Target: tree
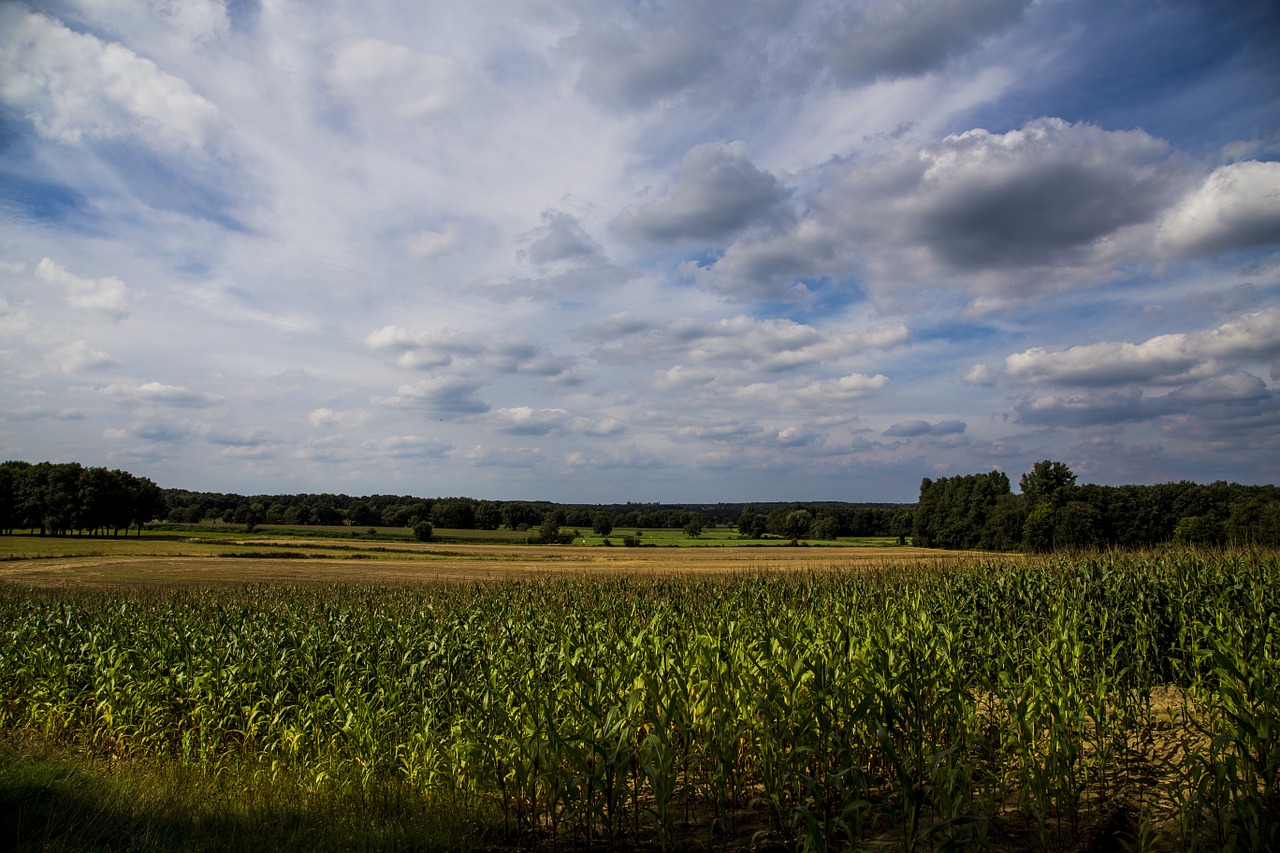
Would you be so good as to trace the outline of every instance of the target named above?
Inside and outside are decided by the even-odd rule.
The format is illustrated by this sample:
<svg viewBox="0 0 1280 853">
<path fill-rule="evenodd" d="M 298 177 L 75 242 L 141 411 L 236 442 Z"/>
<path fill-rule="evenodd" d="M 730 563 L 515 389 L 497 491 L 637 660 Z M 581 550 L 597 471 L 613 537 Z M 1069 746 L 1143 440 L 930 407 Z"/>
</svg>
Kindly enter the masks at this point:
<svg viewBox="0 0 1280 853">
<path fill-rule="evenodd" d="M 572 533 L 561 533 L 561 519 L 562 513 L 550 512 L 544 515 L 543 520 L 536 534 L 529 540 L 536 544 L 570 544 L 575 537 Z"/>
<path fill-rule="evenodd" d="M 839 534 L 839 524 L 836 518 L 830 515 L 822 515 L 813 521 L 808 534 L 809 538 L 820 540 L 834 540 L 838 538 Z"/>
<path fill-rule="evenodd" d="M 1212 516 L 1185 516 L 1179 519 L 1175 527 L 1175 538 L 1180 542 L 1187 544 L 1199 544 L 1208 545 L 1219 544 L 1223 541 L 1225 532 L 1222 524 L 1218 523 Z"/>
<path fill-rule="evenodd" d="M 412 527 L 414 536 L 417 541 L 424 542 L 430 541 L 433 537 L 433 527 L 431 523 L 427 521 L 420 521 Z"/>
<path fill-rule="evenodd" d="M 999 471 L 937 479 L 923 478 L 912 530 L 913 542 L 916 546 L 966 549 L 978 547 L 981 543 L 988 518 L 1002 496 L 1008 494 L 1010 489 L 1008 476 Z"/>
<path fill-rule="evenodd" d="M 746 504 L 740 515 L 737 528 L 740 536 L 751 539 L 761 539 L 767 531 L 768 519 L 766 515 L 756 512 L 752 504 Z"/>
<path fill-rule="evenodd" d="M 1029 513 L 1023 526 L 1022 539 L 1024 546 L 1031 551 L 1041 553 L 1051 551 L 1055 546 L 1055 530 L 1057 522 L 1057 511 L 1051 502 L 1045 500 L 1035 506 Z"/>
<path fill-rule="evenodd" d="M 1102 515 L 1096 508 L 1082 501 L 1068 501 L 1059 512 L 1055 532 L 1055 546 L 1060 547 L 1089 548 L 1100 544 L 1103 521 Z"/>
<path fill-rule="evenodd" d="M 473 529 L 475 525 L 475 514 L 476 502 L 468 498 L 446 498 L 436 502 L 431 509 L 431 521 L 435 527 L 450 529 Z"/>
<path fill-rule="evenodd" d="M 990 511 L 983 529 L 980 545 L 983 549 L 1003 551 L 1017 550 L 1022 543 L 1023 529 L 1028 514 L 1024 497 L 1011 494 L 1001 494 Z"/>
<path fill-rule="evenodd" d="M 787 513 L 780 533 L 786 538 L 795 540 L 806 537 L 813 520 L 813 513 L 806 509 L 796 509 Z"/>
<path fill-rule="evenodd" d="M 700 537 L 703 530 L 703 521 L 699 518 L 694 518 L 683 527 L 683 531 L 688 538 L 696 538 Z"/>
<path fill-rule="evenodd" d="M 1056 506 L 1064 502 L 1063 490 L 1076 485 L 1076 476 L 1065 463 L 1045 460 L 1034 464 L 1031 471 L 1023 475 L 1020 482 L 1020 488 L 1029 505 L 1034 507 L 1043 501 L 1050 501 Z"/>
<path fill-rule="evenodd" d="M 614 526 L 613 521 L 613 513 L 602 511 L 596 513 L 592 518 L 592 528 L 594 533 L 601 536 L 608 536 L 612 531 Z"/>
</svg>

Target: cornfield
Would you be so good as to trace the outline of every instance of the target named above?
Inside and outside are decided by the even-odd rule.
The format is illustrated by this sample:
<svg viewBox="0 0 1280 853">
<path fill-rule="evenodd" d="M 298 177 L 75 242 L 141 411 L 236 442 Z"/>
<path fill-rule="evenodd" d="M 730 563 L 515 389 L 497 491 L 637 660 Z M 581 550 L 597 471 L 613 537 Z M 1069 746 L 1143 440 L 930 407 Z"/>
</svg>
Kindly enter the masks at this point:
<svg viewBox="0 0 1280 853">
<path fill-rule="evenodd" d="M 1058 556 L 1015 564 L 976 561 L 959 567 L 887 566 L 873 572 L 744 575 L 725 578 L 587 578 L 396 589 L 253 586 L 232 589 L 39 592 L 0 586 L 0 730 L 32 732 L 107 753 L 210 767 L 246 762 L 262 773 L 303 773 L 316 784 L 403 785 L 441 808 L 476 817 L 477 845 L 660 848 L 772 845 L 802 849 L 1086 849 L 1105 835 L 1136 849 L 1277 849 L 1280 841 L 1280 560 L 1274 554 L 1176 552 Z"/>
</svg>

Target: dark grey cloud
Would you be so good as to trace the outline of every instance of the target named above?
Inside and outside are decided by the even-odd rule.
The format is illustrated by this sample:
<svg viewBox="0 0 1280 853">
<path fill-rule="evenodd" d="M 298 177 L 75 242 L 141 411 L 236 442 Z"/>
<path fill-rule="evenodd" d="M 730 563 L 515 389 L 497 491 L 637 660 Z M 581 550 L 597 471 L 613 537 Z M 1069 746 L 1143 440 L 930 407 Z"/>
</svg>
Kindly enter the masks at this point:
<svg viewBox="0 0 1280 853">
<path fill-rule="evenodd" d="M 996 267 L 1028 267 L 1055 263 L 1126 226 L 1155 220 L 1186 183 L 1185 168 L 1170 162 L 1171 146 L 1140 131 L 1118 132 L 1042 118 L 1003 136 L 976 130 L 950 137 L 924 154 L 929 166 L 915 189 L 910 222 L 913 239 L 949 265 L 965 271 Z"/>
<path fill-rule="evenodd" d="M 718 61 L 705 32 L 693 27 L 669 26 L 644 31 L 620 26 L 586 27 L 565 44 L 570 52 L 584 60 L 579 86 L 591 99 L 608 108 L 623 110 L 643 109 L 667 97 L 677 94 L 717 66 Z"/>
<path fill-rule="evenodd" d="M 480 396 L 481 383 L 466 378 L 445 376 L 400 386 L 395 397 L 374 400 L 393 407 L 423 407 L 432 413 L 447 417 L 453 417 L 480 414 L 488 411 L 490 407 Z"/>
<path fill-rule="evenodd" d="M 870 0 L 870 2 L 840 4 L 831 26 L 820 37 L 833 75 L 843 85 L 860 85 L 878 78 L 895 78 L 921 75 L 938 69 L 951 59 L 976 47 L 986 38 L 1007 28 L 1021 17 L 1031 0 L 940 0 L 926 5 L 898 0 Z"/>
<path fill-rule="evenodd" d="M 406 369 L 429 370 L 455 366 L 455 362 L 484 368 L 502 374 L 519 374 L 564 379 L 577 363 L 573 358 L 554 354 L 545 345 L 528 340 L 497 340 L 492 336 L 448 330 L 436 332 L 416 331 L 393 325 L 378 329 L 366 336 L 364 343 L 370 349 L 395 355 L 395 364 Z"/>
<path fill-rule="evenodd" d="M 963 433 L 967 427 L 964 422 L 956 420 L 949 420 L 932 423 L 922 420 L 910 420 L 896 423 L 884 430 L 883 435 L 893 437 L 945 436 Z"/>
<path fill-rule="evenodd" d="M 1182 432 L 1195 431 L 1205 435 L 1222 434 L 1238 418 L 1269 425 L 1280 402 L 1280 395 L 1270 389 L 1257 377 L 1242 370 L 1182 386 L 1162 395 L 1148 395 L 1140 388 L 1108 389 L 1065 395 L 1047 395 L 1022 400 L 1015 407 L 1017 421 L 1028 425 L 1058 427 L 1085 427 L 1165 420 L 1166 425 L 1174 421 Z M 1274 437 L 1280 440 L 1280 431 Z"/>
<path fill-rule="evenodd" d="M 656 199 L 625 208 L 614 221 L 613 227 L 622 234 L 654 242 L 702 241 L 715 242 L 730 236 L 773 209 L 787 198 L 789 192 L 776 177 L 760 170 L 746 157 L 744 144 L 735 143 L 708 143 L 694 147 L 686 153 L 676 174 L 675 181 L 666 194 Z"/>
<path fill-rule="evenodd" d="M 162 422 L 153 422 L 151 423 L 137 423 L 131 426 L 129 433 L 132 437 L 146 441 L 160 443 L 180 442 L 186 439 L 191 431 L 182 425 Z"/>
<path fill-rule="evenodd" d="M 694 270 L 700 283 L 711 290 L 751 298 L 786 298 L 808 278 L 857 279 L 863 287 L 883 297 L 897 295 L 907 286 L 933 287 L 944 282 L 969 283 L 975 290 L 1026 293 L 1072 281 L 1105 281 L 1114 265 L 1149 253 L 1158 219 L 1197 178 L 1194 169 L 1165 142 L 1140 131 L 1115 131 L 1043 117 L 1002 135 L 977 128 L 927 145 L 907 144 L 874 161 L 834 161 L 821 170 L 823 189 L 806 199 L 807 213 L 796 221 L 753 230 L 731 244 L 709 270 Z M 1149 229 L 1143 238 L 1124 236 L 1136 226 Z"/>
</svg>

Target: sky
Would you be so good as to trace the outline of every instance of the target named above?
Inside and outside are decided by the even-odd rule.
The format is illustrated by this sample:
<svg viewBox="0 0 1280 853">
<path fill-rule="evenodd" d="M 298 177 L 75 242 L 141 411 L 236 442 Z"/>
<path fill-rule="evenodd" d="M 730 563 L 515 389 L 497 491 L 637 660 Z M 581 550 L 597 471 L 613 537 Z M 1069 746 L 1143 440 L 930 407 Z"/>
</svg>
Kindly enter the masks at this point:
<svg viewBox="0 0 1280 853">
<path fill-rule="evenodd" d="M 332 492 L 574 502 L 915 501 L 921 479 L 1002 469 L 1014 483 L 1040 459 L 1066 462 L 1084 483 L 1280 482 L 1280 7 L 1269 0 L 682 0 L 473 0 L 467 3 L 310 0 L 10 0 L 0 4 L 0 458 L 119 467 L 168 487 L 253 494 Z"/>
</svg>

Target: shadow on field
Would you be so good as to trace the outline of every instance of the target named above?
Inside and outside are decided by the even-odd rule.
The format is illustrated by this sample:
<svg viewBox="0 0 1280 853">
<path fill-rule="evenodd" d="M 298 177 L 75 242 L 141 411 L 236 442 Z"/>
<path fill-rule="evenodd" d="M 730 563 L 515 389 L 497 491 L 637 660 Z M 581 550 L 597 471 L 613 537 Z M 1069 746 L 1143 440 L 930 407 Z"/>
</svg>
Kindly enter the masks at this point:
<svg viewBox="0 0 1280 853">
<path fill-rule="evenodd" d="M 340 789 L 312 792 L 291 781 L 282 782 L 231 772 L 210 776 L 199 772 L 147 767 L 81 755 L 37 741 L 6 739 L 0 746 L 0 851 L 296 851 L 304 853 L 333 850 L 398 851 L 466 850 L 476 828 L 449 824 L 450 818 L 394 784 L 374 793 Z"/>
</svg>

